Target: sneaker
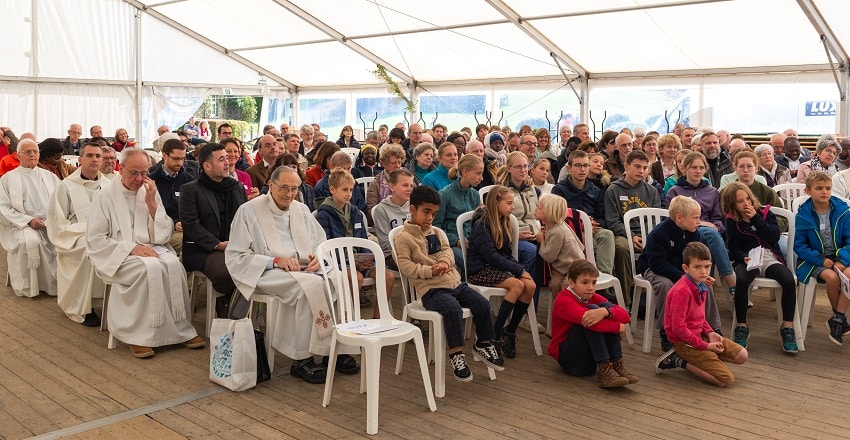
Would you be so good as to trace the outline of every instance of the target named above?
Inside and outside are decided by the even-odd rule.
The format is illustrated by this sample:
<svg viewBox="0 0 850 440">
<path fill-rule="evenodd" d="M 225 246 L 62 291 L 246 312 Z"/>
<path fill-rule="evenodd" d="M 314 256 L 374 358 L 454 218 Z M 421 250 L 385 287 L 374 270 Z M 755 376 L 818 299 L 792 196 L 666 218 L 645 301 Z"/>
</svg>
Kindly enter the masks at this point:
<svg viewBox="0 0 850 440">
<path fill-rule="evenodd" d="M 798 349 L 795 332 L 793 328 L 789 328 L 781 327 L 779 331 L 782 341 L 782 347 L 785 352 L 790 353 L 797 353 Z"/>
<path fill-rule="evenodd" d="M 657 360 L 655 364 L 656 370 L 656 374 L 661 374 L 662 371 L 668 369 L 675 369 L 681 358 L 680 359 L 679 355 L 672 349 L 668 351 Z"/>
<path fill-rule="evenodd" d="M 639 382 L 639 378 L 635 375 L 627 370 L 625 367 L 622 359 L 618 359 L 612 362 L 612 366 L 615 372 L 616 372 L 621 376 L 627 379 L 629 384 L 635 384 Z"/>
<path fill-rule="evenodd" d="M 599 387 L 606 388 L 622 387 L 629 384 L 629 380 L 619 374 L 615 371 L 611 362 L 606 362 L 601 364 L 597 365 L 597 383 Z"/>
<path fill-rule="evenodd" d="M 733 333 L 733 341 L 737 344 L 745 348 L 747 347 L 747 343 L 749 336 L 749 328 L 745 326 L 736 326 Z"/>
<path fill-rule="evenodd" d="M 842 323 L 842 327 L 843 335 L 850 335 L 850 326 L 845 316 L 845 318 Z"/>
<path fill-rule="evenodd" d="M 844 335 L 842 322 L 836 322 L 831 318 L 827 320 L 827 324 L 829 331 L 829 339 L 833 342 L 838 345 L 843 345 L 843 335 Z"/>
<path fill-rule="evenodd" d="M 515 333 L 511 333 L 506 330 L 504 330 L 502 337 L 502 343 L 501 347 L 503 356 L 507 358 L 516 358 L 516 342 L 517 338 Z"/>
<path fill-rule="evenodd" d="M 460 353 L 451 354 L 449 357 L 450 362 L 452 366 L 453 370 L 454 377 L 461 382 L 468 382 L 473 379 L 473 375 L 466 362 L 464 353 L 460 352 Z"/>
<path fill-rule="evenodd" d="M 478 347 L 477 339 L 473 346 L 473 348 L 478 358 L 486 365 L 496 371 L 504 371 L 504 359 L 499 354 L 493 344 L 489 343 L 484 347 Z"/>
<path fill-rule="evenodd" d="M 660 338 L 662 351 L 667 352 L 673 349 L 673 345 L 667 338 L 666 332 L 662 329 L 663 330 L 659 330 L 659 334 Z"/>
</svg>

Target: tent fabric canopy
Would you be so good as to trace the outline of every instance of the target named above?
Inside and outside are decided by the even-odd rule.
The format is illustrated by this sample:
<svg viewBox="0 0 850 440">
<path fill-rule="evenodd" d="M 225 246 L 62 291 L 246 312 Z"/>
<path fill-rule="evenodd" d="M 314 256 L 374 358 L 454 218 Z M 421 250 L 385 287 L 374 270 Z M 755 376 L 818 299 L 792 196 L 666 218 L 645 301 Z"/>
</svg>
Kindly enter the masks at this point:
<svg viewBox="0 0 850 440">
<path fill-rule="evenodd" d="M 371 72 L 380 64 L 413 100 L 475 89 L 487 101 L 484 110 L 499 110 L 498 90 L 561 90 L 582 121 L 590 115 L 589 92 L 604 83 L 609 87 L 680 83 L 705 89 L 710 84 L 804 82 L 835 85 L 833 94 L 799 98 L 838 101 L 839 129 L 844 132 L 850 120 L 846 97 L 850 56 L 850 27 L 838 25 L 850 11 L 847 0 L 574 0 L 562 2 L 543 0 L 431 0 L 210 0 L 0 0 L 0 27 L 9 38 L 0 39 L 0 84 L 0 124 L 54 136 L 67 130 L 68 121 L 114 128 L 124 127 L 147 145 L 161 123 L 172 127 L 192 114 L 190 107 L 212 93 L 274 96 L 272 108 L 264 108 L 261 120 L 275 122 L 290 106 L 294 123 L 301 123 L 299 101 L 346 94 L 345 123 L 356 122 L 355 96 L 360 92 L 386 96 L 386 86 Z M 718 105 L 697 91 L 696 112 Z"/>
</svg>

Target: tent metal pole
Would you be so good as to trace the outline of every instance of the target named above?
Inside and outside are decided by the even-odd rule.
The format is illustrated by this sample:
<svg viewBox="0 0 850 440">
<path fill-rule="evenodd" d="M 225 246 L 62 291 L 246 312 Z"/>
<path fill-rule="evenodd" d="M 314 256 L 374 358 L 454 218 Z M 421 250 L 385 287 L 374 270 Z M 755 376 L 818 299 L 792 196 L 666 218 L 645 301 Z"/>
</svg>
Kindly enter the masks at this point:
<svg viewBox="0 0 850 440">
<path fill-rule="evenodd" d="M 846 91 L 839 102 L 837 113 L 837 132 L 843 136 L 850 134 L 850 102 L 847 98 Z M 840 71 L 841 86 L 843 90 L 847 91 L 850 84 L 850 71 L 846 67 Z"/>
<path fill-rule="evenodd" d="M 588 123 L 589 119 L 589 79 L 586 77 L 579 77 L 580 85 L 579 91 L 582 98 L 579 104 L 579 123 Z"/>
<path fill-rule="evenodd" d="M 37 9 L 38 0 L 31 0 L 31 45 L 30 52 L 31 74 L 33 78 L 38 78 L 40 73 L 38 66 L 38 30 Z M 34 118 L 33 119 L 33 133 L 39 133 L 39 84 L 35 83 L 33 86 L 34 90 L 33 109 Z"/>
<path fill-rule="evenodd" d="M 294 89 L 289 91 L 291 100 L 290 102 L 291 110 L 291 118 L 292 124 L 300 129 L 300 126 L 303 125 L 300 120 L 300 111 L 299 98 L 300 92 Z"/>
<path fill-rule="evenodd" d="M 142 133 L 142 80 L 141 76 L 142 72 L 142 52 L 141 29 L 142 11 L 137 9 L 135 15 L 135 53 L 136 57 L 135 70 L 135 86 L 136 104 L 135 108 L 136 112 L 136 128 L 134 132 L 143 143 L 146 139 L 146 133 Z M 154 125 L 157 122 L 153 121 Z"/>
</svg>

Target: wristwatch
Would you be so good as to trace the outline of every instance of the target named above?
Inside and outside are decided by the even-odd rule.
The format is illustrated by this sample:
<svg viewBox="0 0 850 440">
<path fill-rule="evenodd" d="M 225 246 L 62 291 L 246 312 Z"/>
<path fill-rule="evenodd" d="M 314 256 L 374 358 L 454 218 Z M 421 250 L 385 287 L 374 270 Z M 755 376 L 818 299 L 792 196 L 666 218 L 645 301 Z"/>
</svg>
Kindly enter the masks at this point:
<svg viewBox="0 0 850 440">
<path fill-rule="evenodd" d="M 608 314 L 609 315 L 605 317 L 607 318 L 610 318 L 613 314 L 610 306 L 605 306 L 604 308 L 607 310 Z"/>
</svg>

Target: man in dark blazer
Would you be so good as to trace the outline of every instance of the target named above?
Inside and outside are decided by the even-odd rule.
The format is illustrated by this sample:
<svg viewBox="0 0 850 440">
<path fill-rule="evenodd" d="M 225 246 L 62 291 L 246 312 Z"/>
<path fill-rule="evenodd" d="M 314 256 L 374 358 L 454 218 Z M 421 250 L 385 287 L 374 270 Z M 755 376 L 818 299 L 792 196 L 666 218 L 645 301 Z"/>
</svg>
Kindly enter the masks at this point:
<svg viewBox="0 0 850 440">
<path fill-rule="evenodd" d="M 199 150 L 198 157 L 202 171 L 197 181 L 183 185 L 179 210 L 184 232 L 183 263 L 187 272 L 200 271 L 210 280 L 215 291 L 224 294 L 216 302 L 216 311 L 220 317 L 226 317 L 226 308 L 235 285 L 225 265 L 224 252 L 228 244 L 231 222 L 239 206 L 247 201 L 244 188 L 239 182 L 229 177 L 227 161 L 223 145 L 216 143 L 208 143 Z"/>
<path fill-rule="evenodd" d="M 252 185 L 257 188 L 262 188 L 267 182 L 273 170 L 273 165 L 280 152 L 277 147 L 276 138 L 271 135 L 264 135 L 259 139 L 260 145 L 258 151 L 261 159 L 245 171 L 250 177 L 252 181 Z"/>
</svg>

